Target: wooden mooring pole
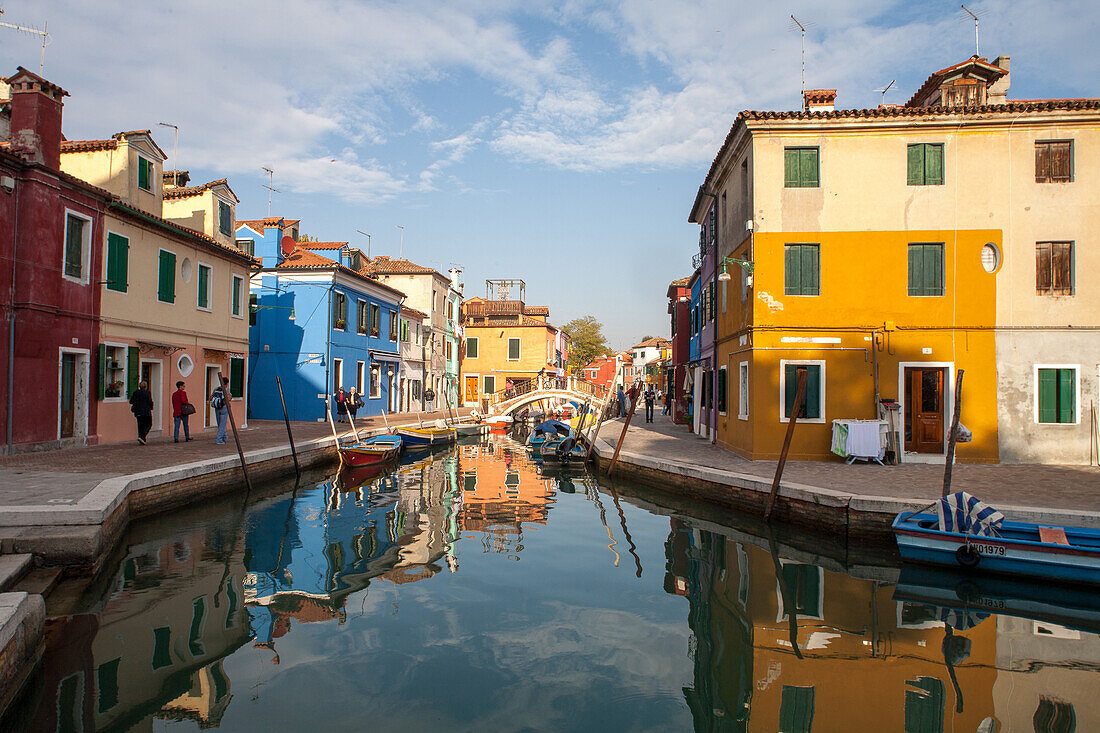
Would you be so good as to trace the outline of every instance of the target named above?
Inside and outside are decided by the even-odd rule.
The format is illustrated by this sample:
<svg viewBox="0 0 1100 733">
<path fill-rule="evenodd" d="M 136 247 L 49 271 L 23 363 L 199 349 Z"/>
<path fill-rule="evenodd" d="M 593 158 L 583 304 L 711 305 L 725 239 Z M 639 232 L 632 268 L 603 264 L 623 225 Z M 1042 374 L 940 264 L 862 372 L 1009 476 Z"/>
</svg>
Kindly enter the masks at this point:
<svg viewBox="0 0 1100 733">
<path fill-rule="evenodd" d="M 230 393 L 226 390 L 226 405 L 228 417 L 232 430 L 243 474 L 248 491 L 251 492 L 252 487 L 244 455 L 231 405 L 230 397 Z"/>
<path fill-rule="evenodd" d="M 276 375 L 277 386 L 279 391 L 282 409 L 284 416 L 284 420 L 288 434 L 288 438 L 292 453 L 296 476 L 301 477 L 301 472 L 299 462 L 297 455 L 291 427 L 285 402 L 285 399 L 280 377 Z"/>
<path fill-rule="evenodd" d="M 952 472 L 961 408 L 961 393 L 964 370 L 959 369 L 956 374 L 956 379 L 952 422 L 948 438 L 948 446 L 945 464 L 945 471 L 942 492 L 943 498 L 949 494 L 952 480 Z"/>
<path fill-rule="evenodd" d="M 635 389 L 635 394 L 631 401 L 631 405 L 625 421 L 610 464 L 606 475 L 610 476 L 612 471 L 617 463 L 620 451 L 625 441 L 625 438 L 632 418 L 635 412 L 641 393 L 640 389 Z"/>
<path fill-rule="evenodd" d="M 792 439 L 797 419 L 802 414 L 807 377 L 807 370 L 801 366 L 797 371 L 797 391 L 794 404 L 792 408 L 785 437 L 764 514 L 764 520 L 769 522 L 775 502 L 777 497 L 785 464 Z"/>
</svg>

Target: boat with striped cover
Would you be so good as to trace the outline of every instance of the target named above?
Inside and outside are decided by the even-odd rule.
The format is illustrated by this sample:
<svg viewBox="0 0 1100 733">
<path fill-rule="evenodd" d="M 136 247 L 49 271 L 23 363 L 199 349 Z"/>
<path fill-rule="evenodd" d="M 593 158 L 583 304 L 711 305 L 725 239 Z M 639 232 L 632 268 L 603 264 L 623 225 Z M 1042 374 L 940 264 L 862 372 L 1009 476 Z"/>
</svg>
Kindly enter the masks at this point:
<svg viewBox="0 0 1100 733">
<path fill-rule="evenodd" d="M 406 447 L 410 449 L 416 449 L 453 443 L 457 438 L 455 429 L 434 427 L 419 428 L 399 427 L 395 431 L 402 439 Z"/>
</svg>

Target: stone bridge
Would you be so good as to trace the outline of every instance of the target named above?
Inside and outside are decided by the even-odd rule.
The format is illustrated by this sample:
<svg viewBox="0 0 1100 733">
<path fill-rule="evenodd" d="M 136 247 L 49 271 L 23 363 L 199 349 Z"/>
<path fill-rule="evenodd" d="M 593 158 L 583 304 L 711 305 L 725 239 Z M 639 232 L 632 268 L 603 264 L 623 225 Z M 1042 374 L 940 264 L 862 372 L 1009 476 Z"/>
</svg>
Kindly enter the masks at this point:
<svg viewBox="0 0 1100 733">
<path fill-rule="evenodd" d="M 607 388 L 587 381 L 575 376 L 562 377 L 545 376 L 518 381 L 512 387 L 487 396 L 489 413 L 494 416 L 508 415 L 538 401 L 558 398 L 583 404 L 587 401 L 594 403 L 603 401 L 607 394 Z"/>
</svg>

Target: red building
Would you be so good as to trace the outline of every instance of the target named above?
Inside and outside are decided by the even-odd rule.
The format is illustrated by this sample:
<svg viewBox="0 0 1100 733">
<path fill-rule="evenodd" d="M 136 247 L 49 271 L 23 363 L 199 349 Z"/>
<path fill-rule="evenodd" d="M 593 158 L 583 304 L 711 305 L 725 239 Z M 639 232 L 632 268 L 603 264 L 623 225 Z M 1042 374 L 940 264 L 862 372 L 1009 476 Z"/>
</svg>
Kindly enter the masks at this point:
<svg viewBox="0 0 1100 733">
<path fill-rule="evenodd" d="M 97 346 L 100 284 L 102 277 L 103 212 L 111 194 L 59 171 L 64 90 L 21 67 L 6 81 L 11 97 L 0 100 L 0 313 L 3 323 L 0 344 L 0 387 L 5 391 L 0 403 L 0 422 L 4 427 L 7 452 L 95 443 L 96 427 L 92 356 Z"/>
<path fill-rule="evenodd" d="M 674 422 L 688 425 L 688 398 L 685 393 L 684 386 L 686 374 L 686 365 L 689 360 L 691 328 L 690 317 L 690 292 L 689 283 L 691 278 L 686 277 L 671 282 L 667 290 L 667 296 L 669 300 L 668 311 L 671 318 L 671 331 L 672 355 L 666 371 L 667 379 L 666 394 L 672 396 L 672 417 Z"/>
<path fill-rule="evenodd" d="M 598 357 L 584 366 L 581 371 L 580 377 L 587 381 L 609 388 L 614 378 L 617 364 L 617 354 L 611 354 Z"/>
</svg>

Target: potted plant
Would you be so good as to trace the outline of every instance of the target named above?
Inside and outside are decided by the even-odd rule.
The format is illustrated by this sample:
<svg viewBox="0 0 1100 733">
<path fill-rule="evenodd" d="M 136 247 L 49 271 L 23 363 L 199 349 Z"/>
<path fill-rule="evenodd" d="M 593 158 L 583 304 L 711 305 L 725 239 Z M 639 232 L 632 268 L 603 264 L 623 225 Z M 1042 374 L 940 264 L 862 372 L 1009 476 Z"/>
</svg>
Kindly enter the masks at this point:
<svg viewBox="0 0 1100 733">
<path fill-rule="evenodd" d="M 339 329 L 345 329 L 346 325 L 346 319 L 337 319 L 335 322 L 335 327 Z"/>
<path fill-rule="evenodd" d="M 121 380 L 117 380 L 108 383 L 105 388 L 105 397 L 120 397 L 123 386 L 123 382 Z"/>
</svg>

